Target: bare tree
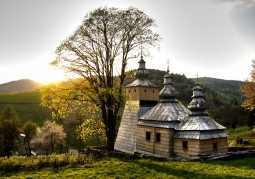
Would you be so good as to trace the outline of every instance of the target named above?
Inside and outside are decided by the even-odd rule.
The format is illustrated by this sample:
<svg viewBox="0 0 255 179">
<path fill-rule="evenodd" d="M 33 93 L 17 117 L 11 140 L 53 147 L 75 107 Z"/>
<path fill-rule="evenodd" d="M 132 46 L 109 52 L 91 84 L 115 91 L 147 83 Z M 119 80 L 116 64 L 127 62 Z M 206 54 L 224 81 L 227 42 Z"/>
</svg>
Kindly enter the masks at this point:
<svg viewBox="0 0 255 179">
<path fill-rule="evenodd" d="M 50 64 L 65 70 L 67 74 L 74 74 L 83 79 L 83 81 L 88 83 L 88 85 L 81 89 L 78 85 L 76 92 L 79 93 L 73 100 L 82 101 L 84 106 L 85 100 L 90 106 L 92 103 L 100 110 L 105 128 L 107 139 L 108 150 L 114 150 L 115 132 L 116 119 L 119 112 L 120 107 L 124 100 L 122 85 L 126 76 L 125 72 L 127 65 L 129 59 L 137 57 L 140 46 L 143 44 L 144 51 L 148 53 L 148 47 L 157 45 L 160 38 L 158 34 L 153 32 L 151 28 L 156 27 L 155 21 L 147 16 L 144 12 L 135 8 L 131 7 L 125 10 L 120 10 L 116 8 L 99 8 L 87 14 L 82 23 L 72 35 L 62 42 L 56 50 L 57 58 Z M 113 78 L 115 66 L 117 77 Z"/>
<path fill-rule="evenodd" d="M 47 121 L 44 122 L 44 124 L 38 132 L 39 135 L 42 139 L 42 143 L 45 148 L 48 149 L 50 148 L 52 153 L 53 153 L 56 146 L 58 144 L 63 142 L 66 135 L 64 131 L 63 126 L 56 124 L 55 121 L 53 122 L 47 120 Z"/>
</svg>

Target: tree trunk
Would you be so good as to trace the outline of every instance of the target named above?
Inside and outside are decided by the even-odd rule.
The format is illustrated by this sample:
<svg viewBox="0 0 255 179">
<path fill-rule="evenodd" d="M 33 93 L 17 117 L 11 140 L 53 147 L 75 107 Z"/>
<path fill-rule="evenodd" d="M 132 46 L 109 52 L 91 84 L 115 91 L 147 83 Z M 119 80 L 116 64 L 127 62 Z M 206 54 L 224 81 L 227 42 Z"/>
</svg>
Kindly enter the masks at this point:
<svg viewBox="0 0 255 179">
<path fill-rule="evenodd" d="M 113 127 L 106 132 L 107 138 L 107 150 L 110 151 L 114 151 L 114 147 L 115 137 L 115 126 Z"/>
</svg>

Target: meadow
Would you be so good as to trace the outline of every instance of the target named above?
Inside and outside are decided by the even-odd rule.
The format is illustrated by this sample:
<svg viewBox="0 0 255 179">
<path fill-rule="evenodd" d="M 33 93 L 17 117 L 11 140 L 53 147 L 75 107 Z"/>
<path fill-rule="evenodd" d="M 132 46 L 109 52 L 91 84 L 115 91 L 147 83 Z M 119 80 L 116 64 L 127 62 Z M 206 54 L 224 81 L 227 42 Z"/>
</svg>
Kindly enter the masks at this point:
<svg viewBox="0 0 255 179">
<path fill-rule="evenodd" d="M 238 149 L 240 150 L 255 149 L 255 131 L 250 129 L 250 127 L 246 126 L 242 126 L 232 130 L 234 129 L 227 129 L 226 132 L 227 132 L 229 136 L 228 135 L 229 150 L 232 147 L 240 148 Z M 244 140 L 248 140 L 249 142 L 249 144 L 237 144 L 236 140 L 239 136 L 243 138 Z M 244 149 L 241 149 L 242 148 Z"/>
<path fill-rule="evenodd" d="M 25 122 L 30 120 L 36 123 L 40 126 L 42 126 L 44 121 L 51 118 L 51 110 L 46 107 L 42 107 L 40 104 L 41 95 L 39 90 L 31 90 L 33 91 L 20 92 L 6 93 L 0 94 L 0 113 L 4 108 L 7 104 L 8 104 L 12 105 L 16 111 L 21 121 L 21 124 L 24 124 Z"/>
<path fill-rule="evenodd" d="M 233 178 L 238 179 L 251 178 L 255 178 L 255 156 L 249 157 L 217 161 L 190 161 L 162 160 L 147 158 L 113 157 L 105 157 L 93 162 L 93 163 L 81 165 L 69 165 L 61 167 L 49 167 L 32 170 L 24 170 L 8 172 L 0 171 L 0 178 L 71 178 L 126 178 L 124 179 L 132 178 L 158 178 L 162 179 L 167 178 L 179 179 L 190 178 L 200 178 L 204 179 L 207 178 L 213 179 L 220 178 Z"/>
</svg>

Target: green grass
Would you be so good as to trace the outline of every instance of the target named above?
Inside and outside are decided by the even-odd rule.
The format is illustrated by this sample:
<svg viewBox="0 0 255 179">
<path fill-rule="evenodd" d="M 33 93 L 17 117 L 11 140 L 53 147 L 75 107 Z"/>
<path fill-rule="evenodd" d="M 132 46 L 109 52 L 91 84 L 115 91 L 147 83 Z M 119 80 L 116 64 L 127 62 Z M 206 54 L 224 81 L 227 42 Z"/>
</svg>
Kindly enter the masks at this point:
<svg viewBox="0 0 255 179">
<path fill-rule="evenodd" d="M 228 139 L 231 140 L 236 140 L 237 137 L 240 136 L 245 139 L 248 139 L 250 134 L 250 127 L 246 126 L 242 126 L 242 127 L 237 128 L 233 130 L 234 129 L 228 129 L 225 131 L 229 134 Z"/>
<path fill-rule="evenodd" d="M 39 90 L 34 90 L 30 91 L 22 92 L 18 92 L 8 93 L 0 94 L 0 102 L 3 103 L 34 103 L 39 104 L 40 102 L 41 95 Z"/>
<path fill-rule="evenodd" d="M 22 126 L 26 121 L 30 120 L 36 123 L 41 127 L 46 119 L 51 119 L 51 111 L 48 107 L 43 107 L 40 105 L 41 101 L 41 95 L 39 90 L 31 90 L 33 91 L 20 92 L 8 93 L 0 94 L 0 114 L 4 107 L 8 104 L 9 104 L 13 106 L 17 113 L 21 121 Z M 75 114 L 72 114 L 65 119 L 64 118 L 64 122 L 67 123 L 71 121 L 75 118 Z"/>
<path fill-rule="evenodd" d="M 251 127 L 246 126 L 242 126 L 242 127 L 237 128 L 233 130 L 234 129 L 228 129 L 225 131 L 229 134 L 228 138 L 229 146 L 236 147 L 253 146 L 254 148 L 255 144 L 255 138 L 251 136 L 251 132 L 252 132 L 250 128 Z M 237 145 L 236 140 L 238 136 L 242 137 L 244 139 L 249 140 L 249 144 L 243 145 L 245 144 L 238 144 Z"/>
<path fill-rule="evenodd" d="M 117 178 L 161 178 L 159 179 L 166 178 L 180 179 L 189 178 L 208 178 L 212 179 L 219 178 L 235 178 L 239 179 L 248 178 L 255 178 L 255 158 L 253 157 L 241 158 L 232 160 L 220 161 L 199 161 L 193 162 L 171 161 L 158 161 L 151 159 L 138 159 L 116 158 L 111 158 L 107 157 L 96 162 L 90 165 L 89 164 L 83 165 L 78 165 L 71 167 L 70 166 L 57 168 L 44 168 L 37 170 L 30 171 L 8 172 L 0 172 L 1 178 Z"/>
</svg>

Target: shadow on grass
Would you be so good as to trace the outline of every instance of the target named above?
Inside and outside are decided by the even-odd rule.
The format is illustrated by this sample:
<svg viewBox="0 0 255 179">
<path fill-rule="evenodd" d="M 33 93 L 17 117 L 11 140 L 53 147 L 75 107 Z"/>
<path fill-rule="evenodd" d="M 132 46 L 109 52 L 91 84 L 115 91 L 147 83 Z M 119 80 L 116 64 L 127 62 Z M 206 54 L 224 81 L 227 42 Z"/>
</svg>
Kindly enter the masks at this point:
<svg viewBox="0 0 255 179">
<path fill-rule="evenodd" d="M 219 165 L 224 166 L 233 167 L 237 168 L 244 167 L 248 169 L 255 169 L 255 156 L 253 155 L 248 156 L 250 155 L 242 157 L 241 156 L 233 158 L 221 160 L 209 161 L 205 161 L 203 162 L 208 164 L 215 165 Z"/>
<path fill-rule="evenodd" d="M 206 173 L 207 168 L 204 168 L 208 165 L 205 165 L 205 167 L 199 167 L 195 170 L 190 168 L 189 166 L 191 166 L 193 162 L 182 162 L 183 167 L 180 170 L 177 166 L 175 169 L 174 165 L 172 168 L 169 164 L 168 166 L 167 164 L 171 162 L 180 162 L 178 161 L 167 161 L 169 162 L 163 161 L 164 162 L 160 161 L 159 162 L 152 160 L 145 161 L 138 159 L 132 159 L 118 158 L 123 162 L 127 162 L 137 166 L 144 169 L 145 170 L 150 172 L 155 172 L 155 174 L 160 173 L 164 174 L 169 175 L 169 179 L 171 176 L 179 178 L 209 178 L 211 179 L 228 178 L 243 179 L 248 177 L 236 176 L 235 173 L 231 174 L 227 174 L 223 172 L 221 173 L 216 173 L 216 172 L 212 174 Z M 225 163 L 220 161 L 214 161 L 208 162 L 210 161 L 206 162 L 201 162 L 201 166 L 203 163 L 207 164 L 228 166 L 229 163 Z M 242 163 L 238 163 L 240 164 L 233 165 L 233 167 L 238 167 L 243 164 Z M 249 164 L 249 168 L 255 167 Z M 165 162 L 166 164 L 165 166 L 164 164 Z"/>
</svg>

